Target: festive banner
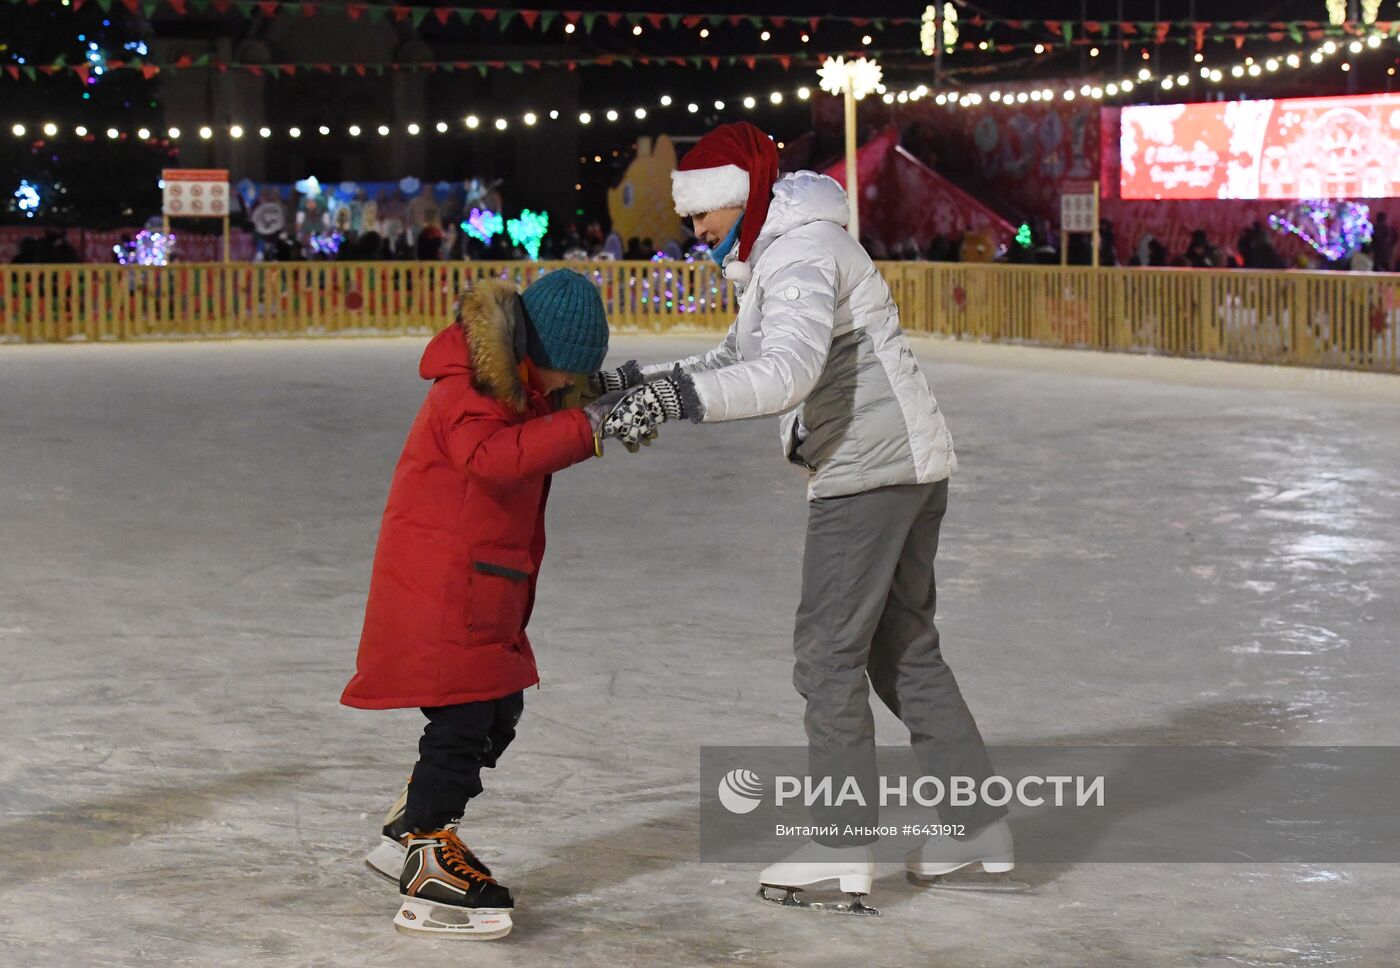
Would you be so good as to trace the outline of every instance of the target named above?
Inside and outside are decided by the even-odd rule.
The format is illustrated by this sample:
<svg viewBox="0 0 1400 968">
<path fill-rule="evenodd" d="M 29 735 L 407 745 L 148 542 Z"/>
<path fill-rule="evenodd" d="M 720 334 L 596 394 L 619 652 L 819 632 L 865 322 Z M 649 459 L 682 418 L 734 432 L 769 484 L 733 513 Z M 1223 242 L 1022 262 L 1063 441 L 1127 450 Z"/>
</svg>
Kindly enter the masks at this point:
<svg viewBox="0 0 1400 968">
<path fill-rule="evenodd" d="M 144 59 L 106 61 L 105 71 L 140 70 L 148 79 L 159 73 L 197 69 L 211 69 L 221 73 L 232 71 L 277 78 L 313 71 L 326 74 L 358 76 L 424 72 L 428 73 L 476 70 L 483 75 L 500 69 L 522 74 L 526 70 L 564 69 L 569 71 L 593 67 L 673 66 L 712 69 L 741 66 L 753 71 L 761 64 L 777 64 L 787 70 L 793 66 L 813 67 L 829 56 L 885 56 L 918 53 L 913 47 L 876 50 L 861 48 L 857 50 L 819 52 L 740 54 L 698 57 L 599 54 L 591 57 L 571 57 L 548 59 L 502 60 L 496 59 L 413 62 L 341 63 L 310 62 L 253 64 L 225 62 L 206 54 L 195 58 L 183 57 L 173 62 L 156 64 Z M 48 65 L 8 66 L 0 78 L 37 80 L 38 75 L 71 74 L 86 83 L 89 71 L 88 65 L 70 65 L 59 61 Z"/>
<path fill-rule="evenodd" d="M 1121 197 L 1125 199 L 1257 199 L 1376 198 L 1400 195 L 1400 93 L 1356 96 L 1129 106 L 1121 114 Z"/>
</svg>

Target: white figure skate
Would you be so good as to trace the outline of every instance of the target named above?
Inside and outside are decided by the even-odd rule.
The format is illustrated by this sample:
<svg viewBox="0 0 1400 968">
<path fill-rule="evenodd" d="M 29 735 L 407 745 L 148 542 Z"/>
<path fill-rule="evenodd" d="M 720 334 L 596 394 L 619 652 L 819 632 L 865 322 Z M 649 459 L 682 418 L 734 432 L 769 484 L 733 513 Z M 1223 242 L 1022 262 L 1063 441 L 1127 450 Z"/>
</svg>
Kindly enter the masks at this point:
<svg viewBox="0 0 1400 968">
<path fill-rule="evenodd" d="M 951 874 L 979 864 L 985 875 L 1004 875 L 1015 867 L 1012 833 L 1004 820 L 998 820 L 980 829 L 967 838 L 932 837 L 906 856 L 905 866 L 911 880 L 942 888 L 962 890 L 1019 891 L 1029 890 L 1029 885 L 1011 879 L 967 876 L 952 880 L 946 878 Z"/>
<path fill-rule="evenodd" d="M 872 848 L 868 846 L 832 847 L 810 842 L 783 861 L 769 866 L 761 872 L 759 898 L 782 906 L 849 914 L 879 916 L 878 910 L 863 903 L 863 898 L 869 894 L 875 871 Z M 805 888 L 831 880 L 837 881 L 839 888 L 853 899 L 848 903 L 807 902 L 797 897 Z M 781 898 L 768 895 L 770 888 L 786 892 Z"/>
</svg>

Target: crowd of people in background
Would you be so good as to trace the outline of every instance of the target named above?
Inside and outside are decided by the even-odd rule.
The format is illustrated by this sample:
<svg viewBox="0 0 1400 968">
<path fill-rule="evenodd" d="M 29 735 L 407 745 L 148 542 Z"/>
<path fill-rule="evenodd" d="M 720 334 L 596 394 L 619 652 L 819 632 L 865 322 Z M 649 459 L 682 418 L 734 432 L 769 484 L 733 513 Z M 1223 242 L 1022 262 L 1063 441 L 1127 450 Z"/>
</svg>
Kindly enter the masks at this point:
<svg viewBox="0 0 1400 968">
<path fill-rule="evenodd" d="M 1138 240 L 1126 262 L 1119 259 L 1113 223 L 1105 219 L 1100 225 L 1099 264 L 1105 266 L 1274 269 L 1299 268 L 1385 272 L 1396 271 L 1396 252 L 1400 234 L 1383 211 L 1375 216 L 1371 240 L 1350 256 L 1336 261 L 1318 257 L 1289 262 L 1278 251 L 1267 228 L 1258 219 L 1247 225 L 1230 246 L 1213 242 L 1204 228 L 1193 230 L 1183 251 L 1173 256 L 1161 240 L 1146 232 Z M 487 241 L 446 222 L 411 232 L 403 229 L 391 238 L 374 231 L 339 237 L 332 247 L 312 245 L 309 240 L 286 232 L 258 238 L 255 261 L 512 261 L 530 258 L 527 252 L 501 232 Z M 911 238 L 891 246 L 868 236 L 861 241 L 875 260 L 949 262 L 994 260 L 1018 264 L 1058 265 L 1061 261 L 1060 238 L 1047 219 L 1038 219 L 1023 228 L 1023 238 L 989 258 L 983 233 L 936 234 L 926 246 Z M 582 226 L 573 223 L 541 240 L 539 259 L 609 259 L 648 260 L 659 254 L 651 238 L 629 238 L 625 243 L 594 220 Z M 81 262 L 81 257 L 62 231 L 47 231 L 42 235 L 23 238 L 12 264 L 60 264 Z M 1070 235 L 1066 263 L 1079 266 L 1092 264 L 1091 235 Z M 681 248 L 672 242 L 659 251 L 662 256 L 683 258 Z"/>
</svg>

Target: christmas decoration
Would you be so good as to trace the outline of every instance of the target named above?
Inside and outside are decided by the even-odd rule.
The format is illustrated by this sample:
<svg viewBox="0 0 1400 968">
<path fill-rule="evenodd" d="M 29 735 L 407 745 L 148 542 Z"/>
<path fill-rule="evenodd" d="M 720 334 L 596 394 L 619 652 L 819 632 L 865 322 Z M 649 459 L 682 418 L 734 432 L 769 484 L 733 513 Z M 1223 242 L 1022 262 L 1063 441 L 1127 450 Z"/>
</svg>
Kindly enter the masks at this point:
<svg viewBox="0 0 1400 968">
<path fill-rule="evenodd" d="M 1373 237 L 1368 205 L 1348 201 L 1326 200 L 1304 200 L 1292 204 L 1270 215 L 1268 221 L 1271 228 L 1297 236 L 1328 260 L 1337 261 L 1349 257 Z"/>
<path fill-rule="evenodd" d="M 924 55 L 931 56 L 935 53 L 938 15 L 936 4 L 926 7 L 921 19 L 920 40 L 921 49 Z M 944 3 L 942 17 L 943 44 L 945 52 L 950 52 L 956 47 L 959 36 L 957 11 L 953 3 Z"/>
<path fill-rule="evenodd" d="M 118 263 L 122 265 L 162 266 L 168 265 L 170 256 L 176 243 L 176 236 L 146 229 L 138 233 L 129 243 L 113 245 L 113 251 Z"/>
<path fill-rule="evenodd" d="M 1014 239 L 1015 243 L 1024 248 L 1030 248 L 1032 241 L 1032 235 L 1030 227 L 1028 223 L 1022 223 L 1018 228 Z"/>
<path fill-rule="evenodd" d="M 13 194 L 14 202 L 14 207 L 28 218 L 33 219 L 40 206 L 41 198 L 37 187 L 26 180 L 22 179 Z"/>
<path fill-rule="evenodd" d="M 461 230 L 469 236 L 489 245 L 493 238 L 504 229 L 504 223 L 501 215 L 488 209 L 482 209 L 473 207 L 470 212 L 468 218 L 460 223 Z"/>
<path fill-rule="evenodd" d="M 518 218 L 507 221 L 506 229 L 512 244 L 523 248 L 531 260 L 537 260 L 541 242 L 547 233 L 549 221 L 548 213 L 535 213 L 528 209 L 523 209 Z"/>
<path fill-rule="evenodd" d="M 308 245 L 312 254 L 329 257 L 337 256 L 345 239 L 344 235 L 338 232 L 323 233 L 313 232 L 308 239 Z"/>
</svg>

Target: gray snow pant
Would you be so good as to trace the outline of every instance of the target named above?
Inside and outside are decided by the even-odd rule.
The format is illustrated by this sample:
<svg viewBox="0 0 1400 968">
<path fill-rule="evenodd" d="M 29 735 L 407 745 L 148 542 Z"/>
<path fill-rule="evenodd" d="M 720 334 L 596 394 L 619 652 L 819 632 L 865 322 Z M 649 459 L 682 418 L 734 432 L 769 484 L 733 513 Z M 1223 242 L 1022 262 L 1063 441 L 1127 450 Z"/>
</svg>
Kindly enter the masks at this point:
<svg viewBox="0 0 1400 968">
<path fill-rule="evenodd" d="M 941 522 L 947 506 L 948 480 L 931 484 L 892 486 L 848 496 L 811 501 L 803 566 L 801 602 L 796 616 L 794 686 L 807 701 L 805 724 L 809 742 L 809 767 L 814 778 L 832 776 L 838 792 L 846 775 L 857 779 L 867 806 L 813 807 L 814 825 L 877 826 L 879 786 L 876 777 L 874 724 L 866 681 L 906 728 L 921 772 L 947 780 L 952 776 L 972 776 L 978 783 L 991 773 L 991 763 L 974 719 L 941 652 L 934 617 L 936 597 L 934 565 Z M 937 807 L 940 823 L 965 825 L 968 833 L 1007 814 L 1007 809 L 981 804 Z M 822 844 L 845 845 L 873 842 L 872 835 L 816 837 Z"/>
</svg>

